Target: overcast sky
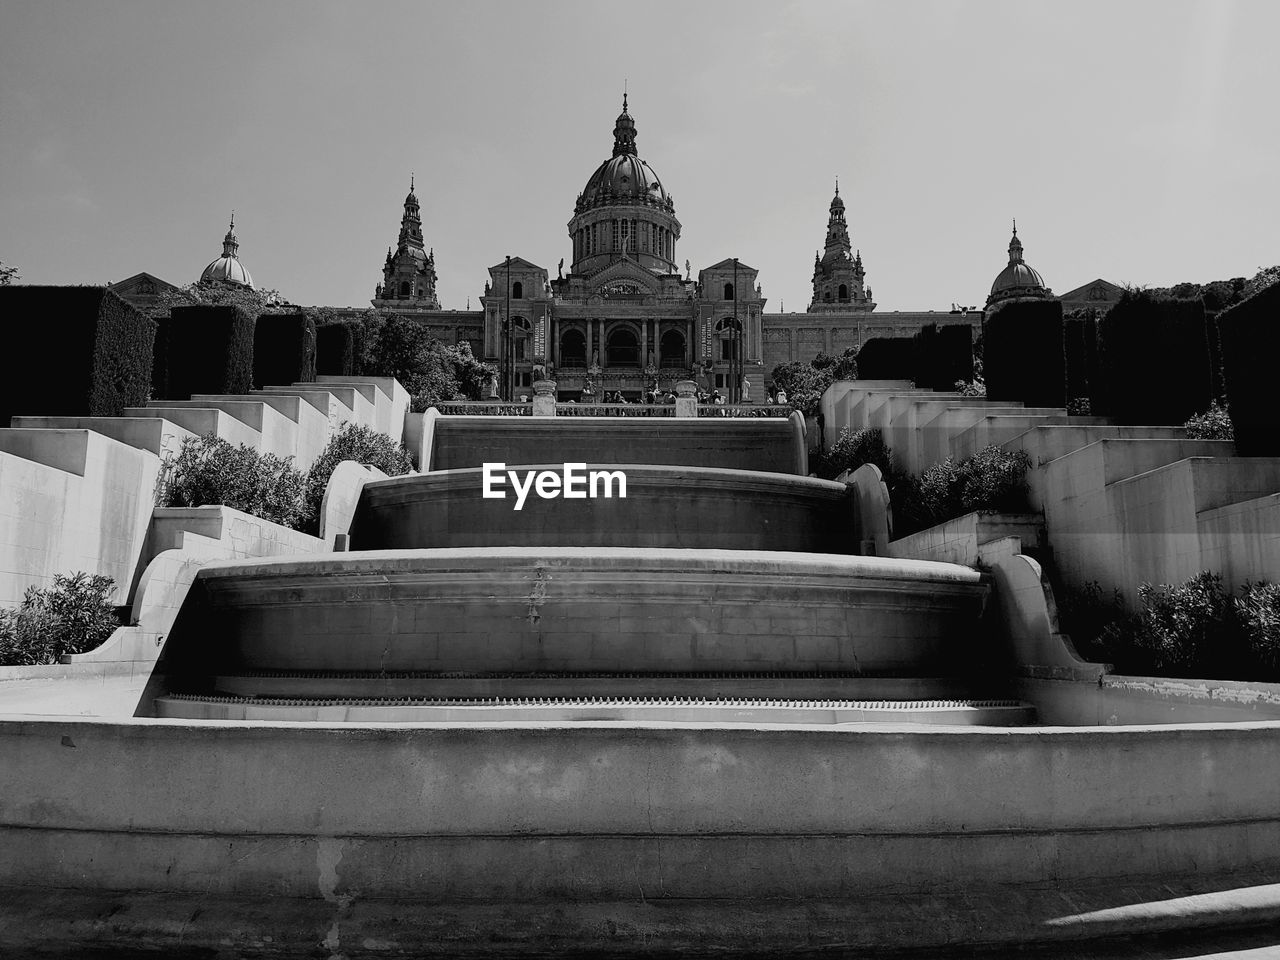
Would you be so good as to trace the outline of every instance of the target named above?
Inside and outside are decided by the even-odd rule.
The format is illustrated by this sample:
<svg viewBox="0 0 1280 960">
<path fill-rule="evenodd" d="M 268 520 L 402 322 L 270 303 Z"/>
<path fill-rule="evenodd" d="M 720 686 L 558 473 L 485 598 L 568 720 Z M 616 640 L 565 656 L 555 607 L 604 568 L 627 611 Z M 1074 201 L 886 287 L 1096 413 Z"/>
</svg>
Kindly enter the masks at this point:
<svg viewBox="0 0 1280 960">
<path fill-rule="evenodd" d="M 804 310 L 836 175 L 879 309 L 948 309 L 952 302 L 981 304 L 1007 256 L 1010 220 L 1016 216 L 1027 259 L 1059 293 L 1094 278 L 1154 286 L 1248 275 L 1280 260 L 1279 2 L 1241 2 L 723 2 L 618 4 L 561 2 L 141 2 L 0 0 L 0 259 L 32 283 L 101 283 L 144 271 L 187 284 L 217 255 L 234 207 L 242 261 L 258 282 L 301 304 L 367 305 L 396 234 L 411 171 L 416 173 L 427 244 L 434 246 L 443 307 L 476 306 L 490 267 L 510 253 L 554 269 L 572 253 L 565 229 L 577 194 L 610 150 L 625 77 L 640 150 L 672 194 L 683 230 L 676 257 L 698 269 L 733 255 L 758 269 L 769 309 Z"/>
</svg>

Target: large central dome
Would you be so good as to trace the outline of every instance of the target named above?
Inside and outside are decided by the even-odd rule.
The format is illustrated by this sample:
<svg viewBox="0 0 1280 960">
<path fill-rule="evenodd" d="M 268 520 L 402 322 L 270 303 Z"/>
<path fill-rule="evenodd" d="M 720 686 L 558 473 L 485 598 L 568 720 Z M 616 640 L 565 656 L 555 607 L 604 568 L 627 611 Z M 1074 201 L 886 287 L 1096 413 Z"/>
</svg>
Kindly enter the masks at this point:
<svg viewBox="0 0 1280 960">
<path fill-rule="evenodd" d="M 589 179 L 575 206 L 575 215 L 597 206 L 630 203 L 656 206 L 669 212 L 673 211 L 672 201 L 652 167 L 638 157 L 635 145 L 636 131 L 635 121 L 628 112 L 626 98 L 624 94 L 623 110 L 617 119 L 614 131 L 615 140 L 612 157 L 600 165 Z"/>
<path fill-rule="evenodd" d="M 592 274 L 620 257 L 631 259 L 658 273 L 674 273 L 675 241 L 679 238 L 680 226 L 674 215 L 673 200 L 652 167 L 638 156 L 635 144 L 636 128 L 624 95 L 622 111 L 615 124 L 612 156 L 597 167 L 578 196 L 569 230 L 574 243 L 574 273 Z"/>
</svg>

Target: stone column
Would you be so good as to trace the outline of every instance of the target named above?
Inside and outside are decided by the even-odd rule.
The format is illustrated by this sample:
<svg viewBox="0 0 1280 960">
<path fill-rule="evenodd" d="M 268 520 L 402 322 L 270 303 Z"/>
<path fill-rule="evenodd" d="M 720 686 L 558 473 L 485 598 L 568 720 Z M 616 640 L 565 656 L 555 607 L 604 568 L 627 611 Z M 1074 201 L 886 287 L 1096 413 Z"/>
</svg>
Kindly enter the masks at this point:
<svg viewBox="0 0 1280 960">
<path fill-rule="evenodd" d="M 533 416 L 556 416 L 556 380 L 538 380 L 533 383 Z"/>
<path fill-rule="evenodd" d="M 681 380 L 676 383 L 676 391 L 677 395 L 675 408 L 676 418 L 697 418 L 696 382 L 689 380 Z"/>
<path fill-rule="evenodd" d="M 642 369 L 646 366 L 647 362 L 649 347 L 649 322 L 648 318 L 642 318 L 641 323 L 640 365 Z"/>
<path fill-rule="evenodd" d="M 586 353 L 585 362 L 588 367 L 592 363 L 593 343 L 594 318 L 587 318 L 585 326 L 586 328 Z"/>
</svg>

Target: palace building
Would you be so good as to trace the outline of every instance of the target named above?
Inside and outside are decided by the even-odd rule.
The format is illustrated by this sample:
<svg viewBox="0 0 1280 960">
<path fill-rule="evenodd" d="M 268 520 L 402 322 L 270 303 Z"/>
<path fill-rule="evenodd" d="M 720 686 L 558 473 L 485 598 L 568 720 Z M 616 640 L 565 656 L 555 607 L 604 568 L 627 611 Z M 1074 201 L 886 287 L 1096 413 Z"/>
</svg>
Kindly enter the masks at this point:
<svg viewBox="0 0 1280 960">
<path fill-rule="evenodd" d="M 637 148 L 638 127 L 624 96 L 609 155 L 588 175 L 567 223 L 569 262 L 561 259 L 554 272 L 526 257 L 514 256 L 491 265 L 478 310 L 443 309 L 438 301 L 435 256 L 424 237 L 422 211 L 411 176 L 395 247 L 389 248 L 371 302 L 378 311 L 411 318 L 444 343 L 468 343 L 475 355 L 500 366 L 503 396 L 531 395 L 534 378 L 556 379 L 561 400 L 622 394 L 632 400 L 649 388 L 671 389 L 676 381 L 690 378 L 731 398 L 763 399 L 772 370 L 780 364 L 858 349 L 871 338 L 913 337 L 925 324 L 965 324 L 980 330 L 983 309 L 957 306 L 937 311 L 878 311 L 860 250 L 851 243 L 848 208 L 837 183 L 829 207 L 823 248 L 814 255 L 811 298 L 804 313 L 767 313 L 758 268 L 729 256 L 694 273 L 676 250 L 683 231 L 671 190 Z M 1015 225 L 1007 264 L 995 278 L 986 307 L 1013 297 L 1053 298 L 1041 275 L 1026 263 Z M 220 256 L 204 268 L 200 281 L 253 287 L 253 279 L 239 260 L 233 219 Z M 1061 297 L 1065 307 L 1109 306 L 1121 288 L 1099 278 Z M 118 293 L 145 306 L 171 285 L 149 274 L 138 274 L 116 285 Z M 338 315 L 361 313 L 359 308 L 337 308 Z"/>
</svg>

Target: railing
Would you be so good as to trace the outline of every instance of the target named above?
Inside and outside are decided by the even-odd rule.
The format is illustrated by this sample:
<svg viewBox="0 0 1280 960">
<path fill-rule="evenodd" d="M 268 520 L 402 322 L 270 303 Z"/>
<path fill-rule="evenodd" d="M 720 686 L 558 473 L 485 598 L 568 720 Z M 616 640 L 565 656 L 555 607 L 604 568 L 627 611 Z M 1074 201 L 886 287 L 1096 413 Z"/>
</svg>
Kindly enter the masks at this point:
<svg viewBox="0 0 1280 960">
<path fill-rule="evenodd" d="M 432 404 L 441 415 L 458 416 L 531 416 L 533 407 L 531 402 L 480 401 L 443 401 Z"/>
<path fill-rule="evenodd" d="M 698 404 L 697 409 L 697 417 L 707 417 L 784 418 L 789 417 L 792 409 L 789 405 L 765 404 Z"/>
<path fill-rule="evenodd" d="M 674 404 L 606 404 L 567 402 L 560 402 L 556 404 L 555 416 L 603 417 L 676 417 L 676 411 Z"/>
</svg>

